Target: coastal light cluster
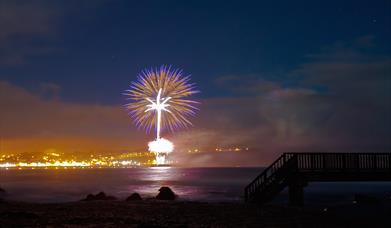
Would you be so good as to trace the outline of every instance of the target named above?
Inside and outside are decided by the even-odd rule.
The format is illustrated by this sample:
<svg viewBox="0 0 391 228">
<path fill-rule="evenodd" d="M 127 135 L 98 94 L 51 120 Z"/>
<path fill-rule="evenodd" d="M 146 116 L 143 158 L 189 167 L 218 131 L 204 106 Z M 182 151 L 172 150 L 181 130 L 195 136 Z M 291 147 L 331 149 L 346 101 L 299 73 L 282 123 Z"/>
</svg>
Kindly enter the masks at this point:
<svg viewBox="0 0 391 228">
<path fill-rule="evenodd" d="M 90 155 L 78 156 L 57 152 L 59 153 L 44 153 L 40 155 L 36 154 L 32 155 L 22 153 L 20 154 L 9 154 L 0 156 L 0 168 L 65 168 L 69 167 L 80 168 L 99 168 L 108 167 L 112 168 L 123 167 L 149 166 L 157 164 L 153 156 L 147 152 L 130 152 L 117 155 Z"/>
<path fill-rule="evenodd" d="M 128 167 L 143 166 L 147 165 L 140 162 L 130 160 L 126 160 L 124 161 L 117 161 L 96 163 L 85 161 L 57 161 L 53 163 L 45 162 L 35 162 L 27 163 L 23 162 L 15 163 L 0 163 L 0 168 L 54 168 L 65 167 L 63 168 L 70 167 L 77 167 L 82 168 L 86 167 L 95 168 L 100 168 L 104 167 L 105 168 Z M 155 162 L 152 162 L 148 165 L 152 165 L 156 163 Z"/>
<path fill-rule="evenodd" d="M 71 167 L 82 167 L 80 168 L 89 167 L 121 167 L 138 166 L 142 166 L 143 164 L 139 162 L 138 162 L 130 160 L 126 161 L 120 161 L 104 162 L 100 162 L 78 161 L 57 161 L 52 163 L 48 162 L 34 162 L 28 163 L 24 162 L 14 163 L 0 163 L 0 168 L 44 168 Z"/>
</svg>

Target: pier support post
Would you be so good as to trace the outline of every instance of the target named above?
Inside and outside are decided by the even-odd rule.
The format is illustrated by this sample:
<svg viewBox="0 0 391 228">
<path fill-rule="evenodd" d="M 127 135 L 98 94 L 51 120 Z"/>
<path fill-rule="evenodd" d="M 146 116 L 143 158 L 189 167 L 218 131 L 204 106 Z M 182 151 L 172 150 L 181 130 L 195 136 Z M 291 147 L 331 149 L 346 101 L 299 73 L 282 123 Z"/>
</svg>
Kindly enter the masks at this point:
<svg viewBox="0 0 391 228">
<path fill-rule="evenodd" d="M 289 186 L 289 204 L 292 206 L 303 206 L 304 204 L 304 188 L 307 184 L 307 182 L 301 178 L 294 178 L 290 181 Z"/>
</svg>

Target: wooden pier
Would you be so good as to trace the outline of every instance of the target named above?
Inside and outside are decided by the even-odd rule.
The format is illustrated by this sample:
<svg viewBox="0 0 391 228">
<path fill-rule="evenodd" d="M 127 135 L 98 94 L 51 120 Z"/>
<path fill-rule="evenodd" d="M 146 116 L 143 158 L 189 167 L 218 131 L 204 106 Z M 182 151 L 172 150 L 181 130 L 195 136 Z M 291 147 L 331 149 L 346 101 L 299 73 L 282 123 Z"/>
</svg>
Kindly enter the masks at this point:
<svg viewBox="0 0 391 228">
<path fill-rule="evenodd" d="M 353 181 L 391 181 L 391 153 L 325 153 L 284 153 L 249 184 L 245 189 L 245 201 L 261 204 L 265 203 L 271 200 L 287 186 L 289 189 L 289 204 L 298 206 L 303 205 L 304 197 L 304 187 L 310 182 L 333 182 L 342 181 L 346 182 Z"/>
</svg>

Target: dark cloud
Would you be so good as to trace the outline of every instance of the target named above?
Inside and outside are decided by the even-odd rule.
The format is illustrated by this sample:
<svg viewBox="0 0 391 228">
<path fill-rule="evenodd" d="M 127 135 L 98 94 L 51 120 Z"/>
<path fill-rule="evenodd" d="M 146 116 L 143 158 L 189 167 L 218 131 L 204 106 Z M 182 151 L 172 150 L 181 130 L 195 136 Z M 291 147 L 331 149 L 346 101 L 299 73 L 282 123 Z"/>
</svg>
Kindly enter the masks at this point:
<svg viewBox="0 0 391 228">
<path fill-rule="evenodd" d="M 31 40 L 51 40 L 55 35 L 57 31 L 59 19 L 61 12 L 61 8 L 52 4 L 43 4 L 43 1 L 0 1 L 0 53 L 0 64 L 5 65 L 18 65 L 23 63 L 27 57 L 51 53 L 57 49 L 52 46 L 42 45 L 37 45 Z"/>
<path fill-rule="evenodd" d="M 49 83 L 45 82 L 47 83 L 41 83 L 40 86 L 40 96 L 46 98 L 50 100 L 51 99 L 59 99 L 60 94 L 61 90 L 61 87 L 58 85 L 54 83 Z"/>
<path fill-rule="evenodd" d="M 357 48 L 343 46 L 339 50 L 323 53 L 323 60 L 316 59 L 299 67 L 292 73 L 303 78 L 303 85 L 321 85 L 326 88 L 328 95 L 333 98 L 328 102 L 333 105 L 333 115 L 327 128 L 328 130 L 341 138 L 345 138 L 347 142 L 359 148 L 362 144 L 372 145 L 375 149 L 377 147 L 390 148 L 389 138 L 391 134 L 391 60 L 390 56 L 384 56 L 366 52 Z M 343 56 L 343 50 L 346 50 L 346 56 Z M 338 58 L 333 57 L 338 53 Z"/>
<path fill-rule="evenodd" d="M 227 76 L 218 77 L 215 81 L 216 86 L 226 89 L 228 89 L 233 92 L 237 95 L 259 95 L 268 93 L 272 91 L 280 88 L 281 86 L 280 82 L 276 82 L 264 79 L 269 77 L 263 77 L 260 75 L 253 75 L 237 76 L 229 75 Z"/>
<path fill-rule="evenodd" d="M 365 36 L 360 37 L 353 43 L 357 46 L 364 48 L 373 48 L 375 45 L 375 36 L 373 35 L 367 35 Z"/>
<path fill-rule="evenodd" d="M 54 31 L 59 9 L 53 5 L 43 4 L 43 1 L 0 1 L 0 24 L 1 28 L 0 35 L 0 45 L 3 46 L 14 39 L 22 39 L 26 36 L 30 37 L 33 36 L 47 36 Z"/>
<path fill-rule="evenodd" d="M 62 40 L 62 36 L 64 32 L 62 27 L 65 20 L 74 13 L 82 9 L 87 10 L 92 10 L 104 3 L 104 0 L 90 1 L 55 1 L 39 0 L 35 1 L 5 0 L 1 0 L 0 5 L 0 65 L 7 66 L 15 66 L 26 63 L 26 59 L 39 56 L 48 56 L 65 50 L 59 44 Z"/>
</svg>

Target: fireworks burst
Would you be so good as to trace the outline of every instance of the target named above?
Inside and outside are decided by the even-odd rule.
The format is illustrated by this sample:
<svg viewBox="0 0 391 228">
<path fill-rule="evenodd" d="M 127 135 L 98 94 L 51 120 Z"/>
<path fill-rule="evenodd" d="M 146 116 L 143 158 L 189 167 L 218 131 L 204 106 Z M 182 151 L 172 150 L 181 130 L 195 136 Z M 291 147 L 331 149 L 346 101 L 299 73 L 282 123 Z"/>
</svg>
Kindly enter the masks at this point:
<svg viewBox="0 0 391 228">
<path fill-rule="evenodd" d="M 173 131 L 177 128 L 187 127 L 192 125 L 189 118 L 195 115 L 196 107 L 198 102 L 188 99 L 188 97 L 198 92 L 193 83 L 189 83 L 191 76 L 184 76 L 181 70 L 165 66 L 162 66 L 158 69 L 147 69 L 142 71 L 139 75 L 137 81 L 131 83 L 130 88 L 125 94 L 131 102 L 125 105 L 128 110 L 130 115 L 138 128 L 143 128 L 149 132 L 154 126 L 157 130 L 157 139 L 159 139 L 160 128 Z M 162 117 L 156 118 L 158 114 Z M 165 111 L 162 116 L 161 111 Z"/>
<path fill-rule="evenodd" d="M 194 88 L 194 84 L 189 83 L 191 76 L 183 76 L 182 71 L 177 69 L 173 70 L 169 67 L 161 65 L 160 69 L 152 69 L 142 71 L 136 82 L 132 82 L 131 87 L 125 94 L 131 102 L 125 105 L 128 110 L 130 115 L 135 122 L 138 128 L 144 128 L 149 132 L 154 126 L 156 129 L 156 140 L 149 142 L 149 151 L 155 153 L 156 157 L 156 164 L 161 165 L 167 164 L 166 156 L 173 151 L 174 146 L 170 141 L 160 137 L 161 128 L 169 128 L 172 132 L 175 128 L 184 127 L 191 125 L 189 117 L 194 115 L 197 109 L 195 106 L 198 102 L 188 99 L 189 96 L 198 92 Z"/>
</svg>

